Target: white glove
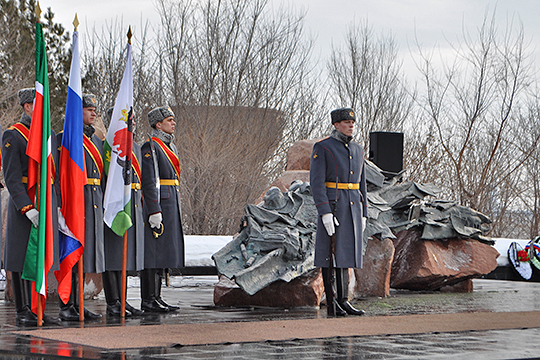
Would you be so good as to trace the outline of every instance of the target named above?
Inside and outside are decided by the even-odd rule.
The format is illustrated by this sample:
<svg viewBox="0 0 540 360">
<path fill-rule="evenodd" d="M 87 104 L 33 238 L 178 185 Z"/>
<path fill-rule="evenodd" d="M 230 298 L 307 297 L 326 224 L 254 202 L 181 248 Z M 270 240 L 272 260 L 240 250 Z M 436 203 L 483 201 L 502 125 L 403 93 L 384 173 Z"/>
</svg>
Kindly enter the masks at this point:
<svg viewBox="0 0 540 360">
<path fill-rule="evenodd" d="M 362 229 L 365 230 L 366 228 L 367 218 L 363 217 L 362 218 Z"/>
<path fill-rule="evenodd" d="M 339 222 L 338 222 L 337 218 L 334 217 L 332 213 L 328 213 L 323 215 L 322 214 L 322 219 L 323 225 L 324 225 L 329 236 L 332 236 L 335 232 L 335 226 L 339 226 Z"/>
<path fill-rule="evenodd" d="M 31 222 L 32 222 L 33 226 L 37 228 L 37 227 L 39 223 L 39 212 L 34 208 L 29 210 L 28 211 L 24 213 Z"/>
<path fill-rule="evenodd" d="M 162 213 L 160 212 L 158 213 L 157 213 L 150 215 L 148 221 L 151 227 L 152 228 L 159 229 L 161 225 L 162 221 Z"/>
</svg>

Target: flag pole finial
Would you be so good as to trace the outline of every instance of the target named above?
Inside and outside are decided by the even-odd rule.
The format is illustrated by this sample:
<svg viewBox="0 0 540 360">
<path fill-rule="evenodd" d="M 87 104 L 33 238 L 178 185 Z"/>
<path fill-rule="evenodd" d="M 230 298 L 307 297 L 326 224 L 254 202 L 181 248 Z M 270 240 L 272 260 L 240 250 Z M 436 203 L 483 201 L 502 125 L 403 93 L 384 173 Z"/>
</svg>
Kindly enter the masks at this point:
<svg viewBox="0 0 540 360">
<path fill-rule="evenodd" d="M 40 22 L 41 13 L 42 11 L 39 4 L 39 0 L 36 5 L 35 12 L 35 13 L 37 17 L 37 22 Z"/>
<path fill-rule="evenodd" d="M 131 44 L 131 40 L 132 36 L 131 26 L 129 26 L 129 29 L 127 35 L 128 39 L 128 43 Z"/>
<path fill-rule="evenodd" d="M 76 12 L 75 17 L 73 23 L 74 27 L 74 31 L 77 31 L 79 23 L 77 14 Z"/>
</svg>

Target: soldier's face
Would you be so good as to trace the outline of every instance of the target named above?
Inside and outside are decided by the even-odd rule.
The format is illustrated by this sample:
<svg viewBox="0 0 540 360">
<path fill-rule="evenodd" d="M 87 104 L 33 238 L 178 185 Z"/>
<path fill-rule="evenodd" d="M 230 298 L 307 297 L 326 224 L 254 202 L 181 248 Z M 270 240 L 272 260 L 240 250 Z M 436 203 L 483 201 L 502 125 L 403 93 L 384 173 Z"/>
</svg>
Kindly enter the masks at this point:
<svg viewBox="0 0 540 360">
<path fill-rule="evenodd" d="M 335 127 L 338 131 L 347 136 L 352 136 L 354 128 L 355 122 L 354 120 L 344 120 L 334 124 Z"/>
<path fill-rule="evenodd" d="M 28 116 L 32 117 L 33 111 L 33 103 L 25 103 L 23 106 L 24 111 Z"/>
<path fill-rule="evenodd" d="M 156 128 L 168 134 L 173 134 L 175 131 L 175 127 L 176 123 L 173 116 L 170 116 L 159 122 L 156 124 Z"/>
<path fill-rule="evenodd" d="M 93 125 L 94 122 L 96 118 L 96 108 L 92 107 L 86 107 L 84 108 L 83 109 L 83 123 L 86 125 Z"/>
</svg>

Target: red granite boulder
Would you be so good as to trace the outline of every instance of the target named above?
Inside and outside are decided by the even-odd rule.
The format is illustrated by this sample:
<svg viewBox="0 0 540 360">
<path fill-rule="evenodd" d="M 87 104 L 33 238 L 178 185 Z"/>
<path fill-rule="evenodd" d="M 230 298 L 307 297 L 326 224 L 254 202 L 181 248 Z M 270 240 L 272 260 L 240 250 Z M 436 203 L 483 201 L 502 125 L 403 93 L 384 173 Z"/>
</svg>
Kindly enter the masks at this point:
<svg viewBox="0 0 540 360">
<path fill-rule="evenodd" d="M 231 280 L 221 274 L 218 284 L 214 288 L 214 304 L 217 306 L 255 306 L 278 307 L 288 308 L 301 307 L 314 307 L 319 305 L 324 289 L 320 269 L 316 269 L 293 280 L 289 283 L 282 281 L 275 282 L 264 288 L 253 295 L 249 295 Z"/>
<path fill-rule="evenodd" d="M 421 232 L 417 230 L 407 230 L 399 232 L 394 240 L 395 253 L 392 268 L 390 284 L 392 288 L 416 290 L 437 290 L 447 286 L 452 286 L 460 282 L 488 274 L 497 267 L 498 252 L 494 247 L 475 240 L 465 239 L 431 240 L 420 240 Z"/>
<path fill-rule="evenodd" d="M 320 139 L 314 139 L 310 140 L 302 140 L 295 143 L 289 148 L 287 155 L 287 162 L 286 171 L 299 170 L 305 170 L 309 171 L 310 167 L 310 159 L 313 147 L 316 142 L 320 141 Z"/>
<path fill-rule="evenodd" d="M 385 297 L 390 295 L 390 281 L 392 265 L 394 254 L 394 246 L 391 239 L 387 239 L 379 240 L 376 238 L 369 240 L 363 260 L 363 269 L 354 269 L 355 283 L 353 294 L 353 298 L 357 298 L 371 296 Z"/>
<path fill-rule="evenodd" d="M 305 182 L 309 182 L 309 170 L 295 170 L 291 171 L 285 171 L 272 183 L 270 187 L 275 186 L 279 188 L 283 192 L 287 191 L 292 183 L 297 180 L 303 181 Z M 261 200 L 262 202 L 262 195 Z"/>
</svg>

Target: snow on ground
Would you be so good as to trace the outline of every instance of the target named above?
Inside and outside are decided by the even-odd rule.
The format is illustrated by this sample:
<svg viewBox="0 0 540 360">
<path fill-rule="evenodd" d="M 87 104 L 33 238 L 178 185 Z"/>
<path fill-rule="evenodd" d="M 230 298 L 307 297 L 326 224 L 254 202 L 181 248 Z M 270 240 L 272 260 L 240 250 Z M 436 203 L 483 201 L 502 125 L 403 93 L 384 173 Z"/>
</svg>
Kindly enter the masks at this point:
<svg viewBox="0 0 540 360">
<path fill-rule="evenodd" d="M 232 240 L 233 236 L 227 236 L 209 235 L 205 236 L 199 235 L 188 235 L 184 236 L 185 248 L 185 267 L 194 266 L 215 266 L 214 262 L 210 257 Z"/>
<path fill-rule="evenodd" d="M 215 266 L 214 262 L 211 258 L 212 255 L 222 248 L 233 239 L 233 236 L 221 236 L 213 235 L 209 236 L 193 235 L 184 236 L 185 254 L 185 267 L 200 266 Z M 198 287 L 203 286 L 214 286 L 218 280 L 217 276 L 171 276 L 170 281 L 170 286 L 174 288 Z M 140 279 L 136 276 L 130 276 L 128 279 L 128 287 L 138 288 L 140 285 Z"/>
<path fill-rule="evenodd" d="M 498 266 L 511 266 L 508 259 L 508 251 L 509 247 L 512 242 L 517 242 L 523 248 L 528 244 L 530 240 L 522 239 L 517 239 L 497 238 L 493 238 L 495 242 L 494 246 L 500 255 L 497 259 Z"/>
<path fill-rule="evenodd" d="M 210 257 L 233 239 L 233 236 L 225 236 L 209 235 L 207 236 L 195 235 L 184 236 L 185 240 L 185 262 L 186 266 L 216 266 Z M 509 246 L 513 242 L 517 242 L 524 248 L 530 240 L 524 239 L 492 238 L 496 241 L 494 246 L 500 254 L 499 258 L 497 260 L 498 266 L 510 266 L 507 254 Z"/>
</svg>

